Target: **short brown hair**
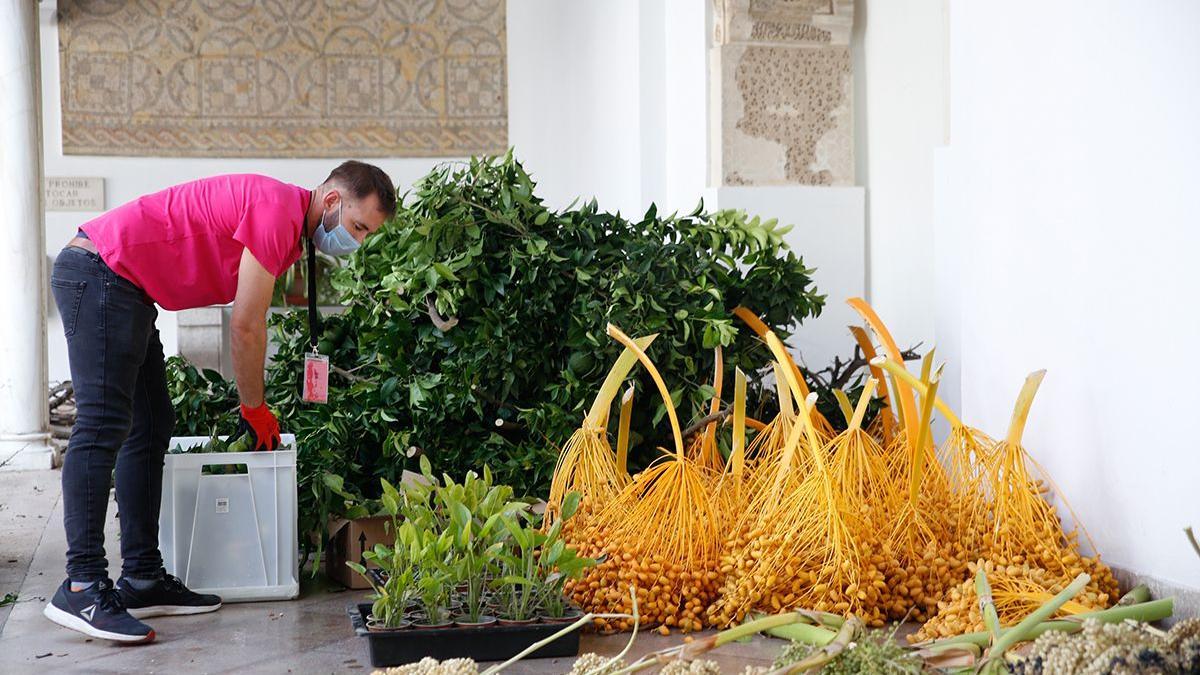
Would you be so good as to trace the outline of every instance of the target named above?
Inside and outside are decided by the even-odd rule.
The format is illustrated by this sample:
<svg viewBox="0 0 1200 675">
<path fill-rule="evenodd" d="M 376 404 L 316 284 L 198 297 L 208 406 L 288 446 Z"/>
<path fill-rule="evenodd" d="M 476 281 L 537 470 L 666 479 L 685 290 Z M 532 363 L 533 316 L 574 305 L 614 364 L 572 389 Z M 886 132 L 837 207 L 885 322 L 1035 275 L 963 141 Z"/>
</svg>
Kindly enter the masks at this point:
<svg viewBox="0 0 1200 675">
<path fill-rule="evenodd" d="M 394 217 L 396 210 L 396 194 L 394 186 L 386 173 L 376 166 L 355 160 L 349 160 L 336 167 L 329 175 L 325 183 L 335 183 L 349 191 L 355 199 L 363 199 L 374 193 L 378 198 L 381 211 L 389 218 Z"/>
</svg>

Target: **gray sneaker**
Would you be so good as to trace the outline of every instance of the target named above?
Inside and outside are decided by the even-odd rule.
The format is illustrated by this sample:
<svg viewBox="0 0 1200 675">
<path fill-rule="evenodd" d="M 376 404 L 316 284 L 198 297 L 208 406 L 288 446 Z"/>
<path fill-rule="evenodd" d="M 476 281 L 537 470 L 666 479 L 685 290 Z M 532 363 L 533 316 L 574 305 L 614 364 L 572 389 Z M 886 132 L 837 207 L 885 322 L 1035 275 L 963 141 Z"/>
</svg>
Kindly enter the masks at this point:
<svg viewBox="0 0 1200 675">
<path fill-rule="evenodd" d="M 95 638 L 130 644 L 148 643 L 155 640 L 155 632 L 150 627 L 135 618 L 125 609 L 118 592 L 109 579 L 103 579 L 80 591 L 71 591 L 71 580 L 65 580 L 43 611 L 44 616 L 59 625 Z"/>
</svg>

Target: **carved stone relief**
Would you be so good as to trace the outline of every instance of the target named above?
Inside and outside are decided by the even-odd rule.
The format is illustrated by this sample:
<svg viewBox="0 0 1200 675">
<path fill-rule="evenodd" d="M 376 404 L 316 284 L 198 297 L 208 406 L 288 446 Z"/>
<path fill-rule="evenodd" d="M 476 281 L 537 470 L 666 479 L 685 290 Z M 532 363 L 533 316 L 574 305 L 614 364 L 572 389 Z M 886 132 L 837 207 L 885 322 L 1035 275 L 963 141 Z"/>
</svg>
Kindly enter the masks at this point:
<svg viewBox="0 0 1200 675">
<path fill-rule="evenodd" d="M 853 140 L 853 75 L 849 43 L 853 17 L 853 0 L 717 0 L 712 76 L 719 93 L 713 135 L 719 149 L 716 177 L 723 185 L 850 185 L 854 183 Z"/>
<path fill-rule="evenodd" d="M 58 0 L 64 152 L 68 154 L 247 157 L 450 156 L 504 152 L 507 147 L 505 0 L 169 0 Z"/>
</svg>

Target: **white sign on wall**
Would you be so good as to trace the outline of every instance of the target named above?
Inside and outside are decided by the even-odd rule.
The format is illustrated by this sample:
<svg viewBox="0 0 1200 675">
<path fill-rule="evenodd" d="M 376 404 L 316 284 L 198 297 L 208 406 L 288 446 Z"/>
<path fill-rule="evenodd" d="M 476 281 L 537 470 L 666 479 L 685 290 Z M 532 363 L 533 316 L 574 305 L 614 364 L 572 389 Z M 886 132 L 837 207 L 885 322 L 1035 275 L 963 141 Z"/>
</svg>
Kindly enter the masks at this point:
<svg viewBox="0 0 1200 675">
<path fill-rule="evenodd" d="M 45 202 L 47 211 L 103 211 L 105 207 L 104 177 L 68 177 L 46 176 L 45 181 Z"/>
</svg>

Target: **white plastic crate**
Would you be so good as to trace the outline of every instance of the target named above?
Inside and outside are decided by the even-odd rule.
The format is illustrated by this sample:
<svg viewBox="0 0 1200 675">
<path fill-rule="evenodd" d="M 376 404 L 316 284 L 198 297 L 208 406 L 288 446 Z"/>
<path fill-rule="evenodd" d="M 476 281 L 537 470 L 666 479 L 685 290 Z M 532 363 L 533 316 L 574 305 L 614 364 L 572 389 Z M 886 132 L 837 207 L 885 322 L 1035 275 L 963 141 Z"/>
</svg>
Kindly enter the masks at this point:
<svg viewBox="0 0 1200 675">
<path fill-rule="evenodd" d="M 278 451 L 266 452 L 167 454 L 165 460 L 162 502 L 160 514 L 160 545 L 166 570 L 197 592 L 218 594 L 227 602 L 293 599 L 299 595 L 296 452 L 294 435 L 284 434 Z M 246 465 L 248 473 L 231 475 L 203 474 L 204 466 Z M 177 437 L 171 439 L 169 449 L 195 447 L 209 442 L 207 437 Z"/>
</svg>

